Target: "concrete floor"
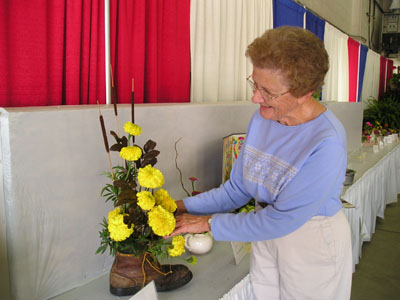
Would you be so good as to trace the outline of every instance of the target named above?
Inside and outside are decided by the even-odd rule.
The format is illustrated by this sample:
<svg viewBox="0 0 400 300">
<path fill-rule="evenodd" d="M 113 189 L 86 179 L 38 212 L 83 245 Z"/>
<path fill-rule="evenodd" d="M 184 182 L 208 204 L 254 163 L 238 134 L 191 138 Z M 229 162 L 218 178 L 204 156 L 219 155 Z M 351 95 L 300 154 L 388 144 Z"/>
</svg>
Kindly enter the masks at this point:
<svg viewBox="0 0 400 300">
<path fill-rule="evenodd" d="M 353 276 L 351 300 L 400 300 L 400 194 L 398 202 L 387 206 L 384 219 L 377 218 L 376 230 L 372 237 L 371 241 L 363 244 L 361 261 L 356 267 L 356 271 Z"/>
</svg>

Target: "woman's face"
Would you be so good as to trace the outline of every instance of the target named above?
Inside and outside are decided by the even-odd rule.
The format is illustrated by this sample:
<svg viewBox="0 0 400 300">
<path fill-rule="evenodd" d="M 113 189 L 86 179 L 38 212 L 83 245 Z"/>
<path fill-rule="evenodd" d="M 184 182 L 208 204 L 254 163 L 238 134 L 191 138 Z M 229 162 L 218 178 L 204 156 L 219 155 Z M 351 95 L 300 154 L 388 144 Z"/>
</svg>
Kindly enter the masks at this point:
<svg viewBox="0 0 400 300">
<path fill-rule="evenodd" d="M 298 99 L 291 95 L 289 91 L 289 87 L 280 71 L 269 69 L 263 69 L 255 67 L 253 68 L 252 79 L 257 89 L 254 93 L 252 98 L 252 102 L 260 105 L 260 113 L 262 117 L 266 119 L 278 121 L 283 124 L 288 125 L 296 125 L 297 116 L 300 106 Z M 272 98 L 268 96 L 268 94 L 272 95 Z"/>
</svg>

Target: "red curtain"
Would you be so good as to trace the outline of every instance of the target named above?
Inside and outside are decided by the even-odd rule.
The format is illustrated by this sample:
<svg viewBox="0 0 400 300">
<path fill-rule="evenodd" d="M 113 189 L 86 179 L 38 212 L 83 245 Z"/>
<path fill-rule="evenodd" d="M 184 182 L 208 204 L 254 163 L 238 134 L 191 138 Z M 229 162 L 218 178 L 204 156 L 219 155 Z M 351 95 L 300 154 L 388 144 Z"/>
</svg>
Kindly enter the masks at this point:
<svg viewBox="0 0 400 300">
<path fill-rule="evenodd" d="M 348 38 L 348 46 L 349 68 L 349 102 L 357 102 L 358 81 L 359 59 L 359 50 L 360 44 L 352 38 Z"/>
<path fill-rule="evenodd" d="M 156 0 L 126 1 L 110 0 L 110 41 L 111 63 L 113 71 L 118 103 L 127 103 L 131 101 L 131 79 L 134 78 L 135 96 L 136 103 L 189 102 L 190 98 L 190 0 L 166 0 L 160 1 Z"/>
<path fill-rule="evenodd" d="M 387 60 L 385 57 L 381 56 L 380 59 L 380 68 L 379 81 L 379 85 L 378 98 L 381 99 L 385 91 L 386 83 L 386 74 L 387 76 L 386 70 Z"/>
<path fill-rule="evenodd" d="M 0 6 L 0 106 L 36 106 L 70 104 L 83 104 L 96 103 L 97 98 L 101 103 L 105 103 L 104 28 L 104 2 L 100 1 L 83 0 L 79 1 L 15 0 L 11 1 L 1 1 Z"/>
<path fill-rule="evenodd" d="M 394 64 L 393 60 L 389 59 L 387 60 L 387 64 L 386 81 L 386 89 L 389 85 L 389 82 L 390 80 L 393 76 L 393 62 Z"/>
</svg>

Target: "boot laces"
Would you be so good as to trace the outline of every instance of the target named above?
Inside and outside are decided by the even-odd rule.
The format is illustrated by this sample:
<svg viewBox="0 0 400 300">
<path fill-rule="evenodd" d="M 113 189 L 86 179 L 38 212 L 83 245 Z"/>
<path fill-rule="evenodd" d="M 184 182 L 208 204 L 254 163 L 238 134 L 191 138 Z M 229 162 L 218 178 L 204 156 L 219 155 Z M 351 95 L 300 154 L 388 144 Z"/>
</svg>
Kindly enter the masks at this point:
<svg viewBox="0 0 400 300">
<path fill-rule="evenodd" d="M 161 264 L 156 265 L 154 262 L 154 257 L 151 253 L 147 252 L 146 252 L 143 257 L 142 264 L 142 271 L 144 279 L 143 278 L 142 288 L 144 288 L 146 281 L 145 262 L 147 262 L 149 266 L 155 270 L 155 271 L 164 276 L 166 276 L 173 273 L 172 272 L 171 265 L 169 265 L 169 269 L 171 269 L 167 272 L 162 272 L 161 269 Z M 151 259 L 147 258 L 150 257 Z"/>
</svg>

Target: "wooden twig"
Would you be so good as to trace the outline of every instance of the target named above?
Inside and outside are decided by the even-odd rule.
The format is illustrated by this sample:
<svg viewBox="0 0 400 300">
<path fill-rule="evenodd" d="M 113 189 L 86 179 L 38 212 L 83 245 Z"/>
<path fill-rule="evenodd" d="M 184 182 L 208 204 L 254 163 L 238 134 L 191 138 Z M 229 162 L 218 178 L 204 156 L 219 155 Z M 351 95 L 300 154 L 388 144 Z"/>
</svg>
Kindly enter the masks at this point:
<svg viewBox="0 0 400 300">
<path fill-rule="evenodd" d="M 178 157 L 177 144 L 181 139 L 180 137 L 175 143 L 174 147 L 175 149 L 176 156 L 175 157 L 175 162 L 176 168 L 178 171 L 180 175 L 180 182 L 182 187 L 185 192 L 186 192 L 187 196 L 190 196 L 190 194 L 185 188 L 183 182 L 183 177 L 182 172 L 178 166 L 178 162 L 177 161 Z"/>
</svg>

